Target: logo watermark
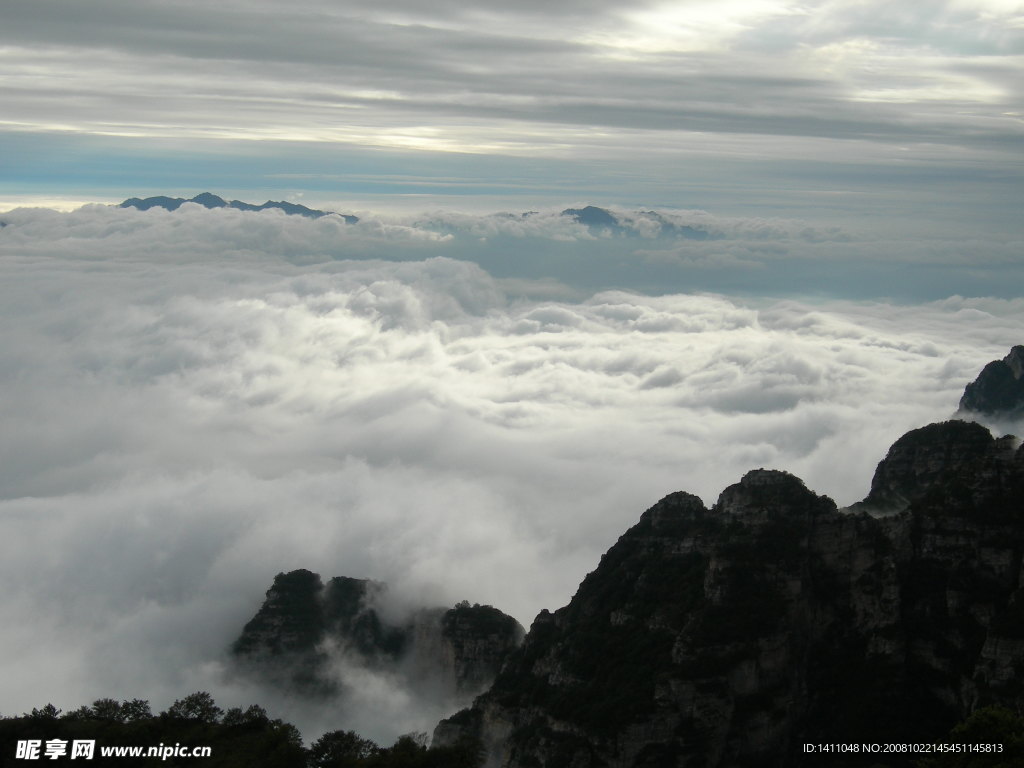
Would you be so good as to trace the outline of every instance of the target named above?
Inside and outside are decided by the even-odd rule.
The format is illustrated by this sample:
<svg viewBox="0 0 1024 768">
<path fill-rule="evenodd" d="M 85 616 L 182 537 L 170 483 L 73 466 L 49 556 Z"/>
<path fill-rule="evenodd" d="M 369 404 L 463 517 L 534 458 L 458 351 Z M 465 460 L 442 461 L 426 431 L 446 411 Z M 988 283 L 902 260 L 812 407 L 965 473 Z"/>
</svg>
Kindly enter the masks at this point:
<svg viewBox="0 0 1024 768">
<path fill-rule="evenodd" d="M 95 740 L 74 740 L 52 739 L 46 740 L 19 740 L 16 745 L 15 758 L 24 760 L 57 759 L 62 758 L 91 760 L 95 758 L 97 751 Z M 158 758 L 164 761 L 170 758 L 202 758 L 211 756 L 212 748 L 208 746 L 188 747 L 177 743 L 172 746 L 161 743 L 156 746 L 99 746 L 99 756 L 106 758 L 129 757 L 134 758 L 147 757 Z"/>
</svg>

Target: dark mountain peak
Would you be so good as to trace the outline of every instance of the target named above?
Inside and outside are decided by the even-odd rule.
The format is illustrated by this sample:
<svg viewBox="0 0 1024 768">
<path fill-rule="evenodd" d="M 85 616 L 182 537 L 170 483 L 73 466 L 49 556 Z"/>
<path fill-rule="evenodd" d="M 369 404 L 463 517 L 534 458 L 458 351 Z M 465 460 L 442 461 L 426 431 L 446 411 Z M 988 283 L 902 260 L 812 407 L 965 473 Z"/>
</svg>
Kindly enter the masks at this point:
<svg viewBox="0 0 1024 768">
<path fill-rule="evenodd" d="M 819 496 L 808 489 L 802 480 L 786 471 L 763 469 L 749 471 L 739 482 L 723 490 L 714 509 L 716 513 L 755 518 L 769 513 L 773 516 L 784 514 L 815 514 L 822 511 L 831 511 L 836 509 L 834 502 L 826 496 Z"/>
<path fill-rule="evenodd" d="M 364 579 L 359 579 L 348 577 L 333 577 L 327 583 L 324 594 L 325 610 L 329 616 L 353 616 L 359 612 L 366 600 L 370 597 L 382 594 L 386 588 L 382 583 Z"/>
<path fill-rule="evenodd" d="M 382 609 L 388 599 L 386 583 L 340 576 L 323 583 L 319 575 L 304 569 L 278 574 L 257 614 L 247 623 L 231 649 L 240 669 L 271 684 L 317 696 L 333 694 L 347 683 L 332 672 L 332 654 L 343 654 L 350 664 L 396 676 L 412 689 L 436 689 L 461 698 L 481 692 L 494 678 L 507 656 L 520 645 L 525 632 L 516 620 L 493 607 L 463 602 L 452 608 L 424 607 L 407 610 L 400 618 Z"/>
<path fill-rule="evenodd" d="M 1024 345 L 1015 345 L 1007 356 L 1002 360 L 1010 367 L 1017 379 L 1024 378 Z"/>
<path fill-rule="evenodd" d="M 227 207 L 228 203 L 223 198 L 208 192 L 204 192 L 190 199 L 188 202 L 193 202 L 208 208 L 218 208 Z"/>
<path fill-rule="evenodd" d="M 289 572 L 281 572 L 276 575 L 273 584 L 268 593 L 320 591 L 323 587 L 322 581 L 319 575 L 306 569 L 299 569 Z"/>
<path fill-rule="evenodd" d="M 306 676 L 317 663 L 318 646 L 327 636 L 333 634 L 342 638 L 362 655 L 369 658 L 382 654 L 395 656 L 401 649 L 402 641 L 384 626 L 371 603 L 384 592 L 384 585 L 369 580 L 340 577 L 332 578 L 325 587 L 319 575 L 303 568 L 290 572 L 277 574 L 263 604 L 253 618 L 245 626 L 232 648 L 236 656 L 263 659 L 281 656 L 289 666 L 299 666 Z"/>
<path fill-rule="evenodd" d="M 960 411 L 972 412 L 988 416 L 1001 416 L 1016 417 L 1024 415 L 1024 345 L 1015 345 L 1004 359 L 988 363 L 975 380 L 967 385 L 959 405 Z"/>
<path fill-rule="evenodd" d="M 271 656 L 310 652 L 322 636 L 321 599 L 323 584 L 319 575 L 304 569 L 300 569 L 286 573 L 279 573 L 275 576 L 273 584 L 266 592 L 266 599 L 256 614 L 244 627 L 241 635 L 233 646 L 233 652 L 241 656 L 257 654 Z"/>
<path fill-rule="evenodd" d="M 489 605 L 473 604 L 464 601 L 440 614 L 440 642 L 448 649 L 446 653 L 454 662 L 451 672 L 454 678 L 455 690 L 477 693 L 481 692 L 492 683 L 505 660 L 520 646 L 525 635 L 525 630 L 514 618 Z M 436 664 L 438 660 L 423 660 L 428 664 Z"/>
<path fill-rule="evenodd" d="M 275 209 L 279 209 L 290 215 L 300 215 L 312 218 L 318 218 L 328 215 L 328 212 L 316 209 L 312 209 L 300 204 L 291 203 L 286 201 L 274 201 L 268 200 L 259 206 L 259 210 Z"/>
<path fill-rule="evenodd" d="M 578 209 L 572 208 L 561 211 L 560 215 L 572 218 L 577 222 L 586 226 L 595 234 L 610 233 L 617 235 L 677 239 L 706 240 L 717 236 L 704 229 L 678 223 L 668 216 L 653 210 L 644 210 L 621 217 L 609 210 L 591 205 Z M 655 224 L 657 228 L 652 228 L 650 224 Z"/>
<path fill-rule="evenodd" d="M 642 515 L 639 522 L 632 530 L 636 533 L 653 533 L 660 536 L 665 536 L 685 532 L 687 528 L 705 517 L 709 513 L 700 498 L 692 494 L 684 492 L 676 492 L 666 496 Z"/>
<path fill-rule="evenodd" d="M 1011 436 L 997 440 L 986 427 L 974 422 L 952 420 L 933 424 L 908 432 L 895 442 L 877 468 L 873 478 L 869 495 L 852 510 L 871 509 L 886 511 L 899 511 L 921 500 L 938 486 L 949 487 L 956 485 L 962 494 L 988 494 L 1004 471 L 1002 465 L 1013 459 L 1015 439 Z"/>
<path fill-rule="evenodd" d="M 594 206 L 589 205 L 581 209 L 566 209 L 561 212 L 561 216 L 567 216 L 574 219 L 579 223 L 588 226 L 589 228 L 619 230 L 621 226 L 617 218 L 608 210 Z"/>
<path fill-rule="evenodd" d="M 804 483 L 801 479 L 785 471 L 760 468 L 747 472 L 741 479 L 738 485 L 746 489 L 762 489 L 766 488 L 787 489 L 799 492 L 808 492 Z"/>
<path fill-rule="evenodd" d="M 139 210 L 148 210 L 155 207 L 163 208 L 170 211 L 177 210 L 186 200 L 183 198 L 173 198 L 165 196 L 156 196 L 143 199 L 137 198 L 130 198 L 121 203 L 118 207 L 127 208 L 135 208 Z"/>
</svg>

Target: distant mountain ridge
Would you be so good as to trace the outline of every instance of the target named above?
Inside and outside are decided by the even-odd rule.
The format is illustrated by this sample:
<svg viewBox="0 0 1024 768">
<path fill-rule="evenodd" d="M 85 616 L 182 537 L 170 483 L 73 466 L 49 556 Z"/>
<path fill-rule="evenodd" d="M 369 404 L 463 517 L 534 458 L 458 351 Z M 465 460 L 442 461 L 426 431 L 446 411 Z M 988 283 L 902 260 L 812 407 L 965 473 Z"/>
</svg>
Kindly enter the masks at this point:
<svg viewBox="0 0 1024 768">
<path fill-rule="evenodd" d="M 652 210 L 644 210 L 631 213 L 621 213 L 593 205 L 580 208 L 567 208 L 559 212 L 559 216 L 570 219 L 584 226 L 594 235 L 623 237 L 638 236 L 664 238 L 680 238 L 694 240 L 714 239 L 721 236 L 699 227 L 673 222 L 668 216 Z M 249 211 L 277 209 L 291 215 L 298 215 L 314 219 L 330 215 L 341 216 L 348 223 L 353 224 L 359 221 L 358 216 L 314 209 L 298 204 L 282 201 L 268 201 L 259 205 L 236 200 L 228 201 L 208 191 L 189 199 L 177 197 L 159 196 L 144 198 L 130 198 L 119 204 L 119 207 L 146 210 L 157 208 L 174 211 L 186 203 L 194 203 L 209 209 L 228 208 Z M 537 215 L 536 210 L 519 214 L 517 218 L 527 218 Z M 512 214 L 495 214 L 501 216 L 512 216 Z"/>
<path fill-rule="evenodd" d="M 261 211 L 271 209 L 280 210 L 290 215 L 298 215 L 315 219 L 330 215 L 340 216 L 348 223 L 353 224 L 359 221 L 357 216 L 313 209 L 302 205 L 283 201 L 267 201 L 261 205 L 257 205 L 237 200 L 228 201 L 207 191 L 190 199 L 156 196 L 142 199 L 138 198 L 130 198 L 119 204 L 120 208 L 135 208 L 139 210 L 148 210 L 152 208 L 161 208 L 171 211 L 176 210 L 186 203 L 194 203 L 209 209 L 228 208 L 249 211 Z"/>
</svg>

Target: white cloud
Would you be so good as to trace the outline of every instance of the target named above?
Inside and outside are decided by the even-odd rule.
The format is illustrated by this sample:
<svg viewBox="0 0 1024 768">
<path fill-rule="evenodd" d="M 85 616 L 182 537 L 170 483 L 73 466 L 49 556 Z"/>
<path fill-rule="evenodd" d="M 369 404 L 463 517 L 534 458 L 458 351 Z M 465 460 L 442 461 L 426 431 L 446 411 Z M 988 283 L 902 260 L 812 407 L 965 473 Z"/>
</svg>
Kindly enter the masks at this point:
<svg viewBox="0 0 1024 768">
<path fill-rule="evenodd" d="M 443 257 L 450 233 L 371 221 L 359 226 L 226 211 L 186 210 L 179 216 L 91 207 L 69 214 L 17 210 L 0 235 L 0 537 L 5 688 L 0 710 L 11 714 L 50 702 L 70 708 L 104 695 L 150 698 L 158 709 L 194 689 L 210 689 L 224 706 L 258 700 L 308 729 L 354 727 L 224 676 L 223 651 L 256 608 L 276 572 L 298 568 L 388 581 L 397 592 L 444 605 L 463 598 L 495 604 L 528 625 L 537 609 L 564 604 L 604 550 L 658 497 L 683 488 L 710 501 L 749 468 L 785 468 L 844 505 L 865 496 L 874 466 L 902 432 L 953 413 L 964 384 L 1021 338 L 1022 300 L 952 298 L 924 304 L 739 299 L 699 294 L 643 295 L 622 290 L 523 298 L 474 264 Z M 427 716 L 383 685 L 371 708 L 406 730 Z M 596 242 L 572 224 L 550 216 L 536 225 L 553 249 L 563 235 Z M 521 226 L 490 218 L 458 223 L 458 233 Z M 381 253 L 409 261 L 347 260 L 344 256 Z M 485 262 L 491 241 L 475 245 Z"/>
</svg>

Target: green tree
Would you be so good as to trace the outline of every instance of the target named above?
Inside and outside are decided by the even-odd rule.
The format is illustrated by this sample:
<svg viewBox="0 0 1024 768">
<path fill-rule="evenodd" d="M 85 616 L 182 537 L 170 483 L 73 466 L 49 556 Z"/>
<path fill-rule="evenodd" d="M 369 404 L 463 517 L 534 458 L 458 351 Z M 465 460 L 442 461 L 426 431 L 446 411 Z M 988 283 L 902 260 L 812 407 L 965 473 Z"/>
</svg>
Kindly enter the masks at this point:
<svg viewBox="0 0 1024 768">
<path fill-rule="evenodd" d="M 136 722 L 151 719 L 153 715 L 148 701 L 137 698 L 123 701 L 120 706 L 120 714 L 122 722 Z"/>
<path fill-rule="evenodd" d="M 302 737 L 300 732 L 297 727 L 280 719 L 267 721 L 271 731 L 278 735 L 286 745 L 302 749 Z"/>
<path fill-rule="evenodd" d="M 374 742 L 363 738 L 353 731 L 337 730 L 323 734 L 309 749 L 309 765 L 313 768 L 356 768 L 365 764 L 367 759 L 377 754 L 381 750 Z"/>
<path fill-rule="evenodd" d="M 30 714 L 25 716 L 30 717 L 33 719 L 50 720 L 56 720 L 60 714 L 61 710 L 55 707 L 51 702 L 40 708 L 33 708 Z"/>
<path fill-rule="evenodd" d="M 174 719 L 192 720 L 207 723 L 218 723 L 224 711 L 216 705 L 212 697 L 208 692 L 201 691 L 189 695 L 182 699 L 176 700 L 165 714 Z"/>
<path fill-rule="evenodd" d="M 116 700 L 112 698 L 101 698 L 94 701 L 91 708 L 92 716 L 95 719 L 113 722 L 123 723 L 125 720 L 120 703 Z"/>
<path fill-rule="evenodd" d="M 222 721 L 224 725 L 232 726 L 269 723 L 270 719 L 266 711 L 263 707 L 254 704 L 243 710 L 239 707 L 235 707 L 231 708 L 225 713 Z"/>
<path fill-rule="evenodd" d="M 62 720 L 79 721 L 89 720 L 93 718 L 93 712 L 92 708 L 83 705 L 74 710 L 65 712 L 61 717 Z"/>
</svg>

